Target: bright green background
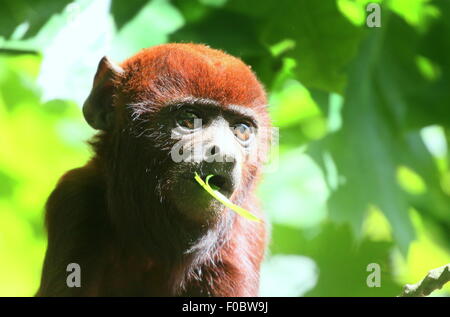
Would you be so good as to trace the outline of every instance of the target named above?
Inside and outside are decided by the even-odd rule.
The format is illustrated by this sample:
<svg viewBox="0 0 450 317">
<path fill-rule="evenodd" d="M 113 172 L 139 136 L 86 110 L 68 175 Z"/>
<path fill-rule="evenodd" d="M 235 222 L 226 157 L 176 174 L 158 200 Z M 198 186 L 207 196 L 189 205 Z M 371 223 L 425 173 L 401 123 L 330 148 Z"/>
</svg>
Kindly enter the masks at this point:
<svg viewBox="0 0 450 317">
<path fill-rule="evenodd" d="M 262 271 L 261 295 L 312 296 L 395 296 L 403 284 L 417 282 L 428 270 L 450 262 L 450 1 L 402 0 L 382 1 L 382 27 L 376 29 L 365 26 L 367 0 L 240 0 L 118 1 L 2 0 L 0 7 L 0 296 L 30 296 L 37 290 L 46 241 L 43 225 L 43 208 L 46 198 L 60 176 L 67 170 L 84 164 L 92 153 L 85 141 L 94 133 L 83 120 L 80 107 L 90 88 L 97 63 L 104 54 L 119 61 L 146 47 L 171 41 L 205 43 L 240 57 L 251 66 L 263 82 L 270 95 L 270 112 L 279 131 L 279 143 L 260 190 L 260 197 L 272 223 L 272 245 Z M 382 268 L 381 288 L 369 288 L 366 284 L 368 263 L 378 263 Z M 448 287 L 434 294 L 449 295 Z"/>
</svg>

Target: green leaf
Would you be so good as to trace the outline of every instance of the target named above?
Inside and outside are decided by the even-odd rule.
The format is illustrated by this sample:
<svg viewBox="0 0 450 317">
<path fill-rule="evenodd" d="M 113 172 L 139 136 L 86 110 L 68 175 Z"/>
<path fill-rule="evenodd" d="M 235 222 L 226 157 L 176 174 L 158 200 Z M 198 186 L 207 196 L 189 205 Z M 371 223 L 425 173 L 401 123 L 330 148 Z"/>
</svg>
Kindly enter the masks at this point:
<svg viewBox="0 0 450 317">
<path fill-rule="evenodd" d="M 392 225 L 394 238 L 404 253 L 408 250 L 409 244 L 415 236 L 408 212 L 411 205 L 406 194 L 400 187 L 396 178 L 397 168 L 403 164 L 401 151 L 406 148 L 408 134 L 404 129 L 405 113 L 408 104 L 407 93 L 413 86 L 409 85 L 410 80 L 421 80 L 416 69 L 409 67 L 405 58 L 414 47 L 410 37 L 412 29 L 396 16 L 391 15 L 386 21 L 383 28 L 371 31 L 361 47 L 359 55 L 349 70 L 349 80 L 342 112 L 343 127 L 334 134 L 330 135 L 325 145 L 330 152 L 339 174 L 339 184 L 329 200 L 330 217 L 335 220 L 351 223 L 356 232 L 360 232 L 362 222 L 371 203 L 381 209 Z"/>
<path fill-rule="evenodd" d="M 338 9 L 334 0 L 313 1 L 309 0 L 290 0 L 280 3 L 276 1 L 263 1 L 257 0 L 239 1 L 233 0 L 226 6 L 235 11 L 248 15 L 258 24 L 259 40 L 266 46 L 270 47 L 286 40 L 290 41 L 292 49 L 285 51 L 284 56 L 293 58 L 299 63 L 295 71 L 298 78 L 306 87 L 341 92 L 345 86 L 346 78 L 345 68 L 351 59 L 356 55 L 362 32 L 344 17 Z"/>
<path fill-rule="evenodd" d="M 9 38 L 20 24 L 27 23 L 28 27 L 25 30 L 24 37 L 34 36 L 52 15 L 56 13 L 61 12 L 66 5 L 72 1 L 70 0 L 36 0 L 32 1 L 22 0 L 4 0 L 1 5 L 0 18 L 0 36 L 4 36 L 5 38 Z"/>
</svg>

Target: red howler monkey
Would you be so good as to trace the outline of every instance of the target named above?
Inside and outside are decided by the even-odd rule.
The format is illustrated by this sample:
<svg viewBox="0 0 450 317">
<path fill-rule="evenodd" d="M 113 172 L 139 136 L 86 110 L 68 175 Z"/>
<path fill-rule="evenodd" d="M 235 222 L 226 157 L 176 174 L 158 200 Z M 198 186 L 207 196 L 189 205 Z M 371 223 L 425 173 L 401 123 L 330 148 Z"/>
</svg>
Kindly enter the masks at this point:
<svg viewBox="0 0 450 317">
<path fill-rule="evenodd" d="M 258 294 L 260 265 L 266 246 L 266 226 L 264 222 L 253 222 L 234 213 L 205 192 L 194 179 L 195 172 L 202 177 L 213 174 L 211 181 L 228 198 L 262 218 L 254 193 L 270 138 L 270 122 L 266 108 L 267 102 L 264 90 L 251 70 L 239 59 L 203 45 L 189 44 L 166 44 L 143 50 L 118 66 L 105 57 L 100 61 L 91 92 L 83 107 L 84 118 L 94 128 L 100 131 L 91 142 L 95 155 L 85 166 L 67 172 L 60 180 L 46 203 L 46 225 L 48 233 L 48 244 L 38 296 L 254 296 Z M 69 263 L 77 263 L 81 269 L 81 287 L 69 287 L 66 282 Z M 183 155 L 196 146 L 192 160 L 177 160 L 172 151 L 181 141 L 184 145 L 177 153 Z"/>
</svg>

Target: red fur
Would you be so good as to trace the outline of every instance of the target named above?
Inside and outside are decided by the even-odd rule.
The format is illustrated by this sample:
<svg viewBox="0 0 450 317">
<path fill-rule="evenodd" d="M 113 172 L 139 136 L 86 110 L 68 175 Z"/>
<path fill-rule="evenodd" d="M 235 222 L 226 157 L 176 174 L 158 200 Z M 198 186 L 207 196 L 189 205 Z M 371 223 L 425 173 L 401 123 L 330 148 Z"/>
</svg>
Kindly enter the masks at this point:
<svg viewBox="0 0 450 317">
<path fill-rule="evenodd" d="M 190 44 L 166 44 L 143 50 L 121 64 L 127 75 L 121 83 L 123 92 L 134 101 L 147 100 L 150 93 L 155 104 L 162 105 L 169 100 L 191 96 L 196 97 L 201 97 L 215 100 L 222 104 L 235 104 L 254 108 L 265 106 L 267 102 L 263 88 L 248 66 L 240 60 L 221 51 L 212 49 L 204 45 Z"/>
</svg>

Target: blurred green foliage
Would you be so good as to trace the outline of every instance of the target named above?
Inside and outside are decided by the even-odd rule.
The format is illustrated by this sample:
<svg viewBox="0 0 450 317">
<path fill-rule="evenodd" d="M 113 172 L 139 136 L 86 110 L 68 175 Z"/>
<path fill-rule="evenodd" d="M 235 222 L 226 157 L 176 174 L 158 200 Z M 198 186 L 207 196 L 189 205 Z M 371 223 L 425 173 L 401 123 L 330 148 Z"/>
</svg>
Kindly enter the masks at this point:
<svg viewBox="0 0 450 317">
<path fill-rule="evenodd" d="M 356 0 L 265 0 L 153 0 L 45 1 L 3 0 L 0 14 L 0 296 L 31 296 L 37 288 L 46 243 L 44 230 L 43 209 L 48 195 L 60 176 L 67 170 L 84 164 L 91 154 L 85 142 L 94 133 L 83 120 L 80 107 L 89 90 L 97 63 L 104 54 L 120 61 L 142 48 L 171 41 L 204 43 L 240 57 L 252 67 L 267 88 L 270 98 L 270 110 L 275 126 L 279 128 L 279 143 L 260 190 L 260 197 L 272 223 L 272 242 L 262 273 L 261 295 L 308 296 L 396 296 L 402 284 L 417 282 L 428 270 L 450 262 L 450 0 L 403 0 L 379 1 Z M 370 2 L 380 3 L 382 11 L 380 28 L 367 28 L 365 7 Z M 382 269 L 381 288 L 368 288 L 366 283 L 368 263 L 378 263 Z M 436 294 L 446 295 L 450 290 L 448 286 Z"/>
</svg>

